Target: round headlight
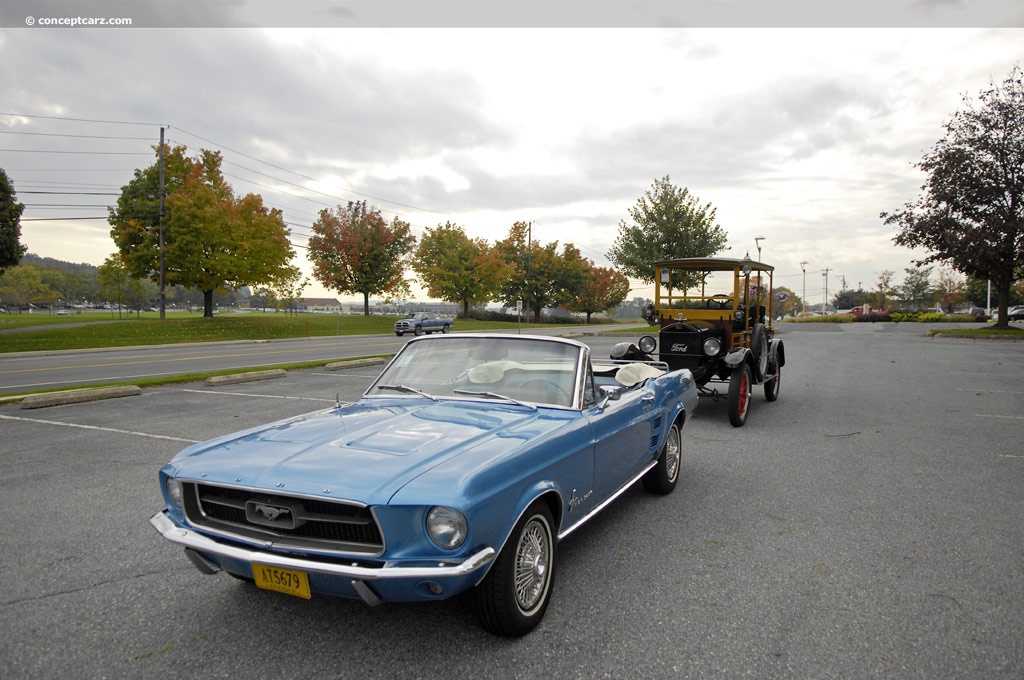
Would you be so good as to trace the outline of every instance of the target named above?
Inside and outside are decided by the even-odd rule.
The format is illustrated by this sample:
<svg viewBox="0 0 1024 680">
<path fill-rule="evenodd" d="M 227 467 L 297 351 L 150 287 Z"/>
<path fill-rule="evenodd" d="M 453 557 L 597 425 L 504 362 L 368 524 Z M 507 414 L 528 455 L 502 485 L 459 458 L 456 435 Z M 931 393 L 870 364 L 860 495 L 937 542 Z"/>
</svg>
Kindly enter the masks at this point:
<svg viewBox="0 0 1024 680">
<path fill-rule="evenodd" d="M 170 501 L 176 508 L 181 509 L 183 505 L 182 502 L 182 494 L 180 484 L 174 478 L 167 478 L 165 485 L 167 496 Z"/>
<path fill-rule="evenodd" d="M 703 351 L 705 355 L 712 356 L 716 356 L 721 351 L 722 345 L 720 339 L 713 337 L 708 337 L 703 344 Z"/>
<path fill-rule="evenodd" d="M 737 310 L 734 315 L 736 321 L 742 322 L 744 320 L 745 316 L 744 311 L 742 310 Z"/>
<path fill-rule="evenodd" d="M 638 344 L 639 349 L 643 352 L 649 354 L 654 352 L 657 346 L 657 341 L 652 335 L 644 335 L 639 339 Z"/>
<path fill-rule="evenodd" d="M 456 549 L 465 541 L 468 531 L 468 526 L 465 516 L 458 511 L 451 508 L 440 506 L 434 506 L 428 513 L 426 519 L 427 532 L 433 542 L 440 547 L 446 549 Z"/>
</svg>

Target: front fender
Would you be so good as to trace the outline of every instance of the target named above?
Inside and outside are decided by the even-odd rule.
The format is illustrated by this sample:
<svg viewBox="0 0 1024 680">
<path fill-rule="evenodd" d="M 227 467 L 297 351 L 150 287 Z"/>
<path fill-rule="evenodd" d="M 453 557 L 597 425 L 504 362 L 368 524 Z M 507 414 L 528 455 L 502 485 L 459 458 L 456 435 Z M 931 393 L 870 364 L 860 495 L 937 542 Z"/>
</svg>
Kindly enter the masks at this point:
<svg viewBox="0 0 1024 680">
<path fill-rule="evenodd" d="M 730 369 L 735 368 L 745 362 L 751 354 L 750 349 L 741 347 L 730 351 L 724 358 L 723 361 Z"/>
<path fill-rule="evenodd" d="M 539 501 L 547 504 L 551 511 L 557 533 L 562 521 L 563 511 L 563 492 L 551 480 L 538 480 L 524 489 L 517 500 L 513 512 L 504 517 L 500 532 L 496 533 L 502 538 L 489 546 L 494 549 L 495 555 L 500 555 L 514 528 L 530 506 Z M 485 577 L 493 564 L 493 561 L 480 570 L 478 583 Z"/>
</svg>

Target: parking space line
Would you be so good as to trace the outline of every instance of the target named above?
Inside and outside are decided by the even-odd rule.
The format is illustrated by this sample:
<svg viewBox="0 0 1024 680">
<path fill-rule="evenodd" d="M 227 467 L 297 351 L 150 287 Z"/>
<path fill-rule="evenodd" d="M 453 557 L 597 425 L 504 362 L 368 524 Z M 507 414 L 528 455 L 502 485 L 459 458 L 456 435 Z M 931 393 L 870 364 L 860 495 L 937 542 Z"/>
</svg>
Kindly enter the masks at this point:
<svg viewBox="0 0 1024 680">
<path fill-rule="evenodd" d="M 1010 415 L 988 414 L 975 414 L 974 413 L 975 417 L 990 418 L 1013 419 L 1024 420 L 1024 416 Z"/>
<path fill-rule="evenodd" d="M 1024 394 L 1024 391 L 1018 390 L 995 390 L 983 388 L 956 388 L 957 391 L 963 391 L 979 393 L 996 394 Z"/>
<path fill-rule="evenodd" d="M 302 397 L 279 395 L 266 395 L 209 390 L 182 389 L 178 389 L 173 391 L 183 392 L 220 395 L 223 396 L 237 396 L 257 398 L 265 398 L 289 400 L 305 400 L 330 403 L 335 403 L 334 399 L 308 397 Z"/>
<path fill-rule="evenodd" d="M 197 443 L 201 440 L 195 440 L 178 437 L 140 432 L 108 427 L 88 425 L 52 420 L 0 415 L 0 419 L 35 423 L 67 427 L 91 430 L 110 432 L 121 434 L 188 443 Z"/>
</svg>

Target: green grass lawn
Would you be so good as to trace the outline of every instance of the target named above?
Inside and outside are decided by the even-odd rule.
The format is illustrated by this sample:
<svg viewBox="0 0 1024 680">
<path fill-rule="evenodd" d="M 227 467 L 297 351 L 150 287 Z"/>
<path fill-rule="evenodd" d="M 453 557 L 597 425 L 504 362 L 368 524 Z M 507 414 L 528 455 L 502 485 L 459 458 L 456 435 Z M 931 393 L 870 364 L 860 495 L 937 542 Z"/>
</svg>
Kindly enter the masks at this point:
<svg viewBox="0 0 1024 680">
<path fill-rule="evenodd" d="M 317 314 L 292 315 L 258 312 L 224 312 L 212 318 L 203 318 L 200 312 L 168 312 L 163 322 L 154 311 L 117 319 L 116 313 L 90 311 L 62 316 L 36 313 L 0 315 L 0 331 L 11 328 L 32 329 L 21 332 L 0 333 L 0 352 L 43 351 L 200 342 L 259 340 L 365 334 L 392 333 L 396 317 Z M 458 319 L 455 328 L 460 331 L 476 331 L 517 328 L 516 322 L 496 322 Z M 522 328 L 551 328 L 548 324 L 523 324 Z"/>
</svg>

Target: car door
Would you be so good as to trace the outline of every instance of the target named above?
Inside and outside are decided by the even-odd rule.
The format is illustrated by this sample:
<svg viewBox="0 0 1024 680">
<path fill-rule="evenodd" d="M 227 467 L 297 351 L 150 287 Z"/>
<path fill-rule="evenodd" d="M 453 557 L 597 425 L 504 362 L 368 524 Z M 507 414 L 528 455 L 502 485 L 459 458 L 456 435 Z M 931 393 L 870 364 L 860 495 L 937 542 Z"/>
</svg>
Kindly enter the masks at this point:
<svg viewBox="0 0 1024 680">
<path fill-rule="evenodd" d="M 623 391 L 620 399 L 608 401 L 604 408 L 593 406 L 585 412 L 594 438 L 594 476 L 595 492 L 601 501 L 615 493 L 628 481 L 636 476 L 651 460 L 647 452 L 652 443 L 653 431 L 653 422 L 657 415 L 654 408 L 655 398 L 653 390 L 642 386 Z"/>
</svg>

